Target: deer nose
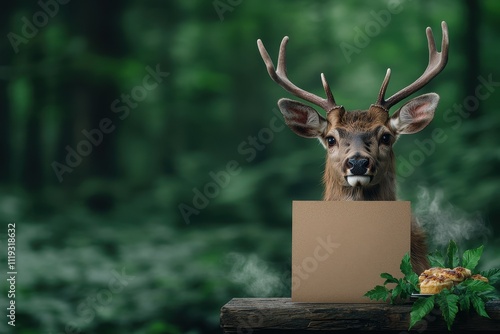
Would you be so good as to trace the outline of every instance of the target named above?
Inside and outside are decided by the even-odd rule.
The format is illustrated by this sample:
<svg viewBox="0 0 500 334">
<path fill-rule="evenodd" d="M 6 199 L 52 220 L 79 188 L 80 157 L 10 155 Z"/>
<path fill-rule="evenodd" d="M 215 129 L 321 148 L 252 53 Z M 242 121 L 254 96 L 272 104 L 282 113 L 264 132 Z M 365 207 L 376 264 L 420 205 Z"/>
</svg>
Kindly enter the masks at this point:
<svg viewBox="0 0 500 334">
<path fill-rule="evenodd" d="M 348 164 L 349 169 L 353 175 L 363 175 L 366 173 L 369 163 L 368 159 L 363 159 L 365 158 L 360 159 L 350 158 L 348 161 L 347 166 Z"/>
</svg>

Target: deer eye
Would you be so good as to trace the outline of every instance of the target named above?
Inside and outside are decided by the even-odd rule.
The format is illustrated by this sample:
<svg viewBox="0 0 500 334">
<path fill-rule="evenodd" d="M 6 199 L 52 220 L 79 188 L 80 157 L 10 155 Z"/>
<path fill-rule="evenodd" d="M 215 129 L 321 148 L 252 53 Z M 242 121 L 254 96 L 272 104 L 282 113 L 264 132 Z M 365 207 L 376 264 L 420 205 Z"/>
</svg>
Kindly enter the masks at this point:
<svg viewBox="0 0 500 334">
<path fill-rule="evenodd" d="M 389 145 L 391 142 L 391 135 L 389 134 L 384 134 L 380 139 L 380 143 L 385 145 Z"/>
<path fill-rule="evenodd" d="M 335 145 L 336 143 L 336 141 L 334 137 L 330 136 L 326 137 L 326 140 L 328 147 L 331 147 Z"/>
</svg>

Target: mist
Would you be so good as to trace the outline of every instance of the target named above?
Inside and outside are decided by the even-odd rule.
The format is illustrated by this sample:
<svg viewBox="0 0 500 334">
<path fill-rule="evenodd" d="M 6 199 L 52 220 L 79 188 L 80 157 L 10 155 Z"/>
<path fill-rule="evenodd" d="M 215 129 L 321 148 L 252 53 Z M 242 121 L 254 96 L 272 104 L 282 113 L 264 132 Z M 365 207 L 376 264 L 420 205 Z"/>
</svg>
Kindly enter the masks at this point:
<svg viewBox="0 0 500 334">
<path fill-rule="evenodd" d="M 484 244 L 492 232 L 482 217 L 480 212 L 472 213 L 468 213 L 461 209 L 445 201 L 443 191 L 437 190 L 433 192 L 425 188 L 420 188 L 417 202 L 415 205 L 415 214 L 420 226 L 426 231 L 430 250 L 446 246 L 450 240 L 454 240 L 461 248 L 472 241 L 477 241 Z"/>
<path fill-rule="evenodd" d="M 234 283 L 241 286 L 243 290 L 248 297 L 280 297 L 285 295 L 289 295 L 289 286 L 288 282 L 290 275 L 286 273 L 281 272 L 260 258 L 255 254 L 248 255 L 234 252 L 228 254 L 226 258 L 227 262 L 231 264 L 231 268 L 229 272 L 229 280 Z"/>
</svg>

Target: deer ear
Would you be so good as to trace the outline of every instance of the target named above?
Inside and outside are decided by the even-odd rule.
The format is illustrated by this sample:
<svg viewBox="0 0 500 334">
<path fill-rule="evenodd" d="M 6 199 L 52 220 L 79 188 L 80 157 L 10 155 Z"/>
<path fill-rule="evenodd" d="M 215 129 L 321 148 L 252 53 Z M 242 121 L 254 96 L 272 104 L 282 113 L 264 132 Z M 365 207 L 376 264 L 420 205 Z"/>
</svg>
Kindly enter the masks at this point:
<svg viewBox="0 0 500 334">
<path fill-rule="evenodd" d="M 327 125 L 327 120 L 319 114 L 316 110 L 311 107 L 297 101 L 283 98 L 278 101 L 278 105 L 287 125 L 297 134 L 303 137 L 310 138 L 316 138 L 322 135 Z"/>
<path fill-rule="evenodd" d="M 409 101 L 391 116 L 390 121 L 390 126 L 399 134 L 409 134 L 416 133 L 424 129 L 433 119 L 435 110 L 439 101 L 439 96 L 434 93 L 429 93 L 417 97 Z"/>
</svg>

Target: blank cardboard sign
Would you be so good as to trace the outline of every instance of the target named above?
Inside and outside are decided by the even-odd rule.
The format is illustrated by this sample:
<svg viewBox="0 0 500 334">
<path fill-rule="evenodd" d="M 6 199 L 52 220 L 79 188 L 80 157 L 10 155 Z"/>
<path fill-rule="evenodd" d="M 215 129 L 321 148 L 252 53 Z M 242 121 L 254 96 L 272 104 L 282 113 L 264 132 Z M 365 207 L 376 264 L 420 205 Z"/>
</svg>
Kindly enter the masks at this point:
<svg viewBox="0 0 500 334">
<path fill-rule="evenodd" d="M 381 285 L 384 281 L 379 275 L 385 271 L 399 277 L 401 259 L 410 249 L 411 217 L 411 202 L 394 201 L 293 201 L 292 233 L 292 302 L 317 302 L 362 303 L 372 302 L 364 294 L 377 285 Z"/>
</svg>

